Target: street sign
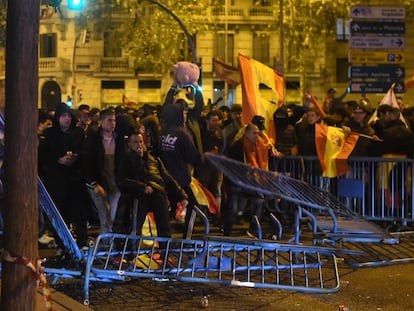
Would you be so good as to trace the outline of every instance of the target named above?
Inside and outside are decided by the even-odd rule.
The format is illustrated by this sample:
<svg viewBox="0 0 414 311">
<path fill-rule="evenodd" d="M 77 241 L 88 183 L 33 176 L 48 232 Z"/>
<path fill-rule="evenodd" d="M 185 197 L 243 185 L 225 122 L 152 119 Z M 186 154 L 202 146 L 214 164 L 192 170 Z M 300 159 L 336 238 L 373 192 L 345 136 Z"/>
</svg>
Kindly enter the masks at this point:
<svg viewBox="0 0 414 311">
<path fill-rule="evenodd" d="M 387 21 L 351 21 L 350 28 L 352 34 L 385 34 L 398 35 L 405 34 L 405 22 Z"/>
<path fill-rule="evenodd" d="M 390 87 L 391 87 L 391 83 L 389 82 L 385 82 L 380 81 L 376 82 L 351 82 L 350 89 L 350 93 L 374 94 L 377 93 L 387 93 Z M 405 90 L 404 83 L 400 81 L 399 81 L 395 83 L 394 92 L 397 93 L 404 93 Z"/>
<path fill-rule="evenodd" d="M 404 63 L 405 57 L 403 52 L 393 51 L 388 52 L 386 51 L 362 51 L 350 50 L 350 61 L 353 65 L 358 64 L 399 64 Z"/>
<path fill-rule="evenodd" d="M 388 20 L 397 19 L 405 19 L 405 7 L 370 6 L 352 6 L 350 10 L 350 18 L 367 19 L 390 19 Z"/>
<path fill-rule="evenodd" d="M 350 78 L 371 79 L 392 79 L 397 80 L 405 78 L 405 68 L 400 66 L 388 65 L 383 65 L 381 66 L 354 66 L 350 68 Z"/>
<path fill-rule="evenodd" d="M 352 36 L 349 41 L 350 48 L 365 49 L 403 49 L 405 46 L 405 41 L 404 37 L 398 36 L 400 37 L 391 37 L 369 36 Z"/>
</svg>

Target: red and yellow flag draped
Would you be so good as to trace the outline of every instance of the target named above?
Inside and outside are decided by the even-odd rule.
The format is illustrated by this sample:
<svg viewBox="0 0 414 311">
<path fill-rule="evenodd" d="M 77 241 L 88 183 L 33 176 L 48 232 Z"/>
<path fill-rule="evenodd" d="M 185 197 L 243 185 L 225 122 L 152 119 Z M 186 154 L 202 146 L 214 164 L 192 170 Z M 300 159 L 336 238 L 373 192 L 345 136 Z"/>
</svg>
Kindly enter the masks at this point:
<svg viewBox="0 0 414 311">
<path fill-rule="evenodd" d="M 264 117 L 266 121 L 266 126 L 269 136 L 274 142 L 275 134 L 273 115 L 277 108 L 283 104 L 284 94 L 284 78 L 273 69 L 249 57 L 239 54 L 239 66 L 241 75 L 242 91 L 242 107 L 243 111 L 242 118 L 243 123 L 250 123 L 253 116 L 260 115 Z M 272 100 L 264 99 L 260 92 L 260 84 L 266 85 L 272 92 Z"/>
<path fill-rule="evenodd" d="M 315 142 L 318 156 L 322 168 L 323 176 L 331 178 L 343 175 L 349 172 L 347 161 L 357 142 L 359 137 L 358 133 L 345 133 L 344 129 L 320 124 L 315 124 Z"/>
</svg>

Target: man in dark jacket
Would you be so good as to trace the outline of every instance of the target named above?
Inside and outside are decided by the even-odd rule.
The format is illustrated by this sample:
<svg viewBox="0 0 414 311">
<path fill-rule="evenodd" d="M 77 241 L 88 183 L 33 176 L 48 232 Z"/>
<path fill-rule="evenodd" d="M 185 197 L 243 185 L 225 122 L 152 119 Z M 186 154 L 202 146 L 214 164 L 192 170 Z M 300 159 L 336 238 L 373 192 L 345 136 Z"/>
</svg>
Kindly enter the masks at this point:
<svg viewBox="0 0 414 311">
<path fill-rule="evenodd" d="M 188 205 L 187 195 L 168 172 L 159 158 L 155 158 L 146 150 L 144 140 L 142 134 L 138 133 L 133 133 L 128 140 L 128 146 L 129 150 L 125 153 L 121 160 L 117 174 L 117 182 L 121 191 L 121 197 L 114 223 L 114 232 L 125 233 L 129 231 L 131 205 L 134 199 L 138 199 L 137 231 L 140 235 L 147 213 L 151 210 L 154 214 L 158 236 L 165 237 L 171 237 L 169 217 L 169 213 L 167 205 L 167 196 L 173 202 L 181 202 L 184 208 Z"/>
<path fill-rule="evenodd" d="M 39 156 L 43 158 L 39 161 L 43 167 L 41 169 L 46 187 L 57 208 L 68 226 L 72 223 L 73 232 L 80 247 L 86 245 L 87 234 L 86 233 L 86 223 L 87 207 L 85 198 L 87 198 L 82 171 L 81 163 L 84 138 L 84 131 L 76 126 L 76 121 L 70 109 L 66 104 L 62 103 L 57 106 L 53 121 L 53 126 L 44 131 L 44 140 L 40 147 Z"/>
<path fill-rule="evenodd" d="M 115 131 L 116 121 L 115 111 L 112 109 L 105 109 L 100 112 L 100 122 L 101 124 L 97 130 L 92 130 L 88 132 L 85 144 L 84 169 L 89 193 L 97 210 L 100 223 L 100 234 L 111 231 L 111 226 L 116 213 L 120 192 L 116 184 L 115 177 L 119 160 L 125 148 L 124 137 Z"/>
</svg>

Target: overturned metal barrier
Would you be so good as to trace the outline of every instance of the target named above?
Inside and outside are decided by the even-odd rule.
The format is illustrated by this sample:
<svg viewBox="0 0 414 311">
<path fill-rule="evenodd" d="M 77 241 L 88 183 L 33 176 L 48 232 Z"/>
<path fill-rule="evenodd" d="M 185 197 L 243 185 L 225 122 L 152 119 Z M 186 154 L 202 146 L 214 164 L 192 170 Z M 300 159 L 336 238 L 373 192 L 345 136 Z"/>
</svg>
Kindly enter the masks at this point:
<svg viewBox="0 0 414 311">
<path fill-rule="evenodd" d="M 67 254 L 66 261 L 60 263 L 46 261 L 44 271 L 55 282 L 60 278 L 81 278 L 84 283 L 84 304 L 89 305 L 90 281 L 108 282 L 128 280 L 132 278 L 148 278 L 213 283 L 227 285 L 290 290 L 315 293 L 331 293 L 339 290 L 339 278 L 336 253 L 344 251 L 330 248 L 275 243 L 271 241 L 239 239 L 213 238 L 207 236 L 198 240 L 149 237 L 108 233 L 98 236 L 95 242 L 87 249 L 80 250 L 43 185 L 39 179 L 40 205 L 49 217 L 53 226 L 66 248 Z M 203 215 L 196 207 L 195 209 L 199 215 Z M 352 250 L 349 254 L 357 254 Z M 203 220 L 207 219 L 204 214 Z"/>
<path fill-rule="evenodd" d="M 319 293 L 326 292 L 336 292 L 339 288 L 339 277 L 334 249 L 283 244 L 261 241 L 225 239 L 187 240 L 107 234 L 99 236 L 92 255 L 90 265 L 87 269 L 91 274 L 110 279 L 118 279 L 122 277 L 138 277 L 171 279 L 184 281 L 214 283 L 229 285 L 262 288 L 269 288 Z M 152 246 L 148 248 L 148 241 L 153 241 Z"/>
<path fill-rule="evenodd" d="M 295 208 L 294 237 L 290 240 L 296 244 L 304 242 L 304 228 L 310 229 L 312 244 L 320 246 L 332 246 L 347 250 L 360 251 L 357 255 L 344 255 L 345 262 L 356 267 L 364 267 L 414 262 L 414 235 L 410 233 L 392 233 L 358 214 L 333 194 L 318 187 L 285 175 L 254 168 L 240 162 L 229 159 L 225 157 L 207 153 L 206 157 L 234 183 L 247 190 L 275 197 L 290 204 L 291 208 Z"/>
</svg>

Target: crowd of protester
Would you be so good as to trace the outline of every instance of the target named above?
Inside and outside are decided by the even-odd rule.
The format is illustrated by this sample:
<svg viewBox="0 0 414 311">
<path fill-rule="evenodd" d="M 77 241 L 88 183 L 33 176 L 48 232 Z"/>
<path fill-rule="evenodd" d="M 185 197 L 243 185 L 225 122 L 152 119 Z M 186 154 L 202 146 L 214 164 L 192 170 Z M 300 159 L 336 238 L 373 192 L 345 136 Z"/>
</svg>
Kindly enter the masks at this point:
<svg viewBox="0 0 414 311">
<path fill-rule="evenodd" d="M 221 216 L 217 219 L 224 235 L 233 235 L 233 226 L 244 216 L 250 219 L 254 214 L 261 220 L 266 206 L 275 204 L 274 198 L 265 198 L 255 193 L 249 193 L 228 180 L 203 157 L 204 152 L 220 154 L 262 169 L 278 171 L 286 156 L 316 156 L 315 139 L 315 124 L 322 123 L 362 134 L 350 157 L 379 157 L 394 154 L 412 158 L 414 151 L 414 108 L 403 108 L 404 102 L 399 98 L 400 108 L 385 105 L 375 106 L 366 98 L 356 101 L 344 101 L 344 96 L 335 99 L 335 89 L 330 89 L 324 103 L 319 108 L 306 99 L 303 105 L 283 105 L 274 112 L 273 119 L 276 135 L 274 142 L 267 134 L 266 121 L 263 116 L 254 116 L 248 124 L 242 124 L 242 106 L 238 104 L 218 107 L 217 103 L 204 104 L 201 97 L 195 100 L 201 101 L 203 110 L 196 111 L 181 94 L 169 94 L 163 106 L 144 105 L 138 109 L 129 109 L 123 106 L 111 107 L 102 110 L 83 105 L 74 110 L 63 103 L 48 111 L 39 110 L 39 174 L 56 205 L 80 246 L 86 245 L 88 236 L 88 223 L 98 222 L 100 233 L 110 232 L 127 233 L 131 231 L 133 201 L 138 200 L 138 213 L 137 222 L 139 235 L 147 213 L 152 211 L 155 215 L 158 236 L 170 237 L 176 213 L 183 208 L 187 210 L 184 224 L 180 227 L 185 238 L 192 208 L 198 202 L 191 188 L 192 178 L 196 179 L 209 190 L 221 208 Z M 252 236 L 258 235 L 252 222 L 246 233 Z M 309 175 L 322 175 L 320 171 L 305 172 Z M 48 241 L 47 234 L 42 233 L 41 239 Z"/>
</svg>

